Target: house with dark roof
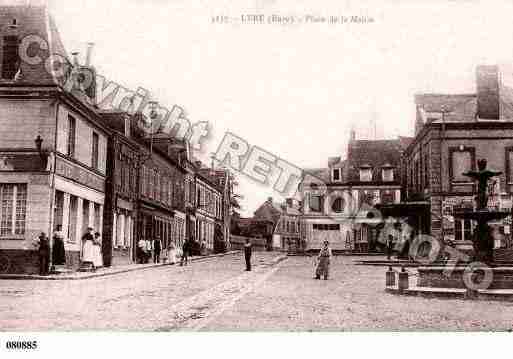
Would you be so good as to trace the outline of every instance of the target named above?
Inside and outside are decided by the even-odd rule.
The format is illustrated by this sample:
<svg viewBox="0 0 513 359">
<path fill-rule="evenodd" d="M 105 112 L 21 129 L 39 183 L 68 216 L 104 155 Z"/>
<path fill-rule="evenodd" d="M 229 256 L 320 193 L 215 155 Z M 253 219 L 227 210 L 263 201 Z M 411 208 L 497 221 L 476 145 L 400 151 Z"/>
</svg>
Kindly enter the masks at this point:
<svg viewBox="0 0 513 359">
<path fill-rule="evenodd" d="M 357 140 L 355 131 L 351 131 L 346 158 L 337 157 L 329 158 L 327 168 L 304 169 L 304 180 L 300 187 L 304 202 L 302 208 L 301 231 L 302 242 L 306 242 L 307 250 L 318 250 L 324 241 L 329 241 L 332 249 L 342 251 L 360 251 L 365 252 L 376 249 L 377 227 L 380 222 L 378 218 L 370 218 L 369 214 L 376 204 L 398 203 L 401 199 L 401 155 L 410 140 L 404 137 L 388 140 Z"/>
<path fill-rule="evenodd" d="M 261 221 L 266 221 L 272 223 L 273 227 L 271 243 L 269 245 L 272 249 L 286 251 L 295 252 L 301 249 L 300 232 L 301 204 L 297 201 L 291 198 L 282 203 L 275 202 L 271 196 L 267 201 L 262 204 L 254 213 L 254 219 Z"/>
<path fill-rule="evenodd" d="M 75 269 L 79 267 L 82 248 L 82 237 L 88 227 L 100 232 L 103 226 L 103 210 L 105 199 L 107 140 L 110 132 L 94 105 L 95 100 L 94 91 L 87 91 L 75 65 L 68 57 L 54 22 L 46 7 L 26 5 L 0 6 L 0 129 L 3 135 L 0 139 L 0 163 L 3 169 L 0 175 L 0 194 L 3 205 L 0 211 L 0 256 L 9 258 L 8 263 L 2 270 L 9 273 L 34 273 L 39 271 L 36 248 L 32 243 L 42 232 L 49 237 L 53 248 L 54 233 L 63 239 L 65 249 L 64 256 L 52 257 L 53 264 L 62 265 Z M 87 64 L 83 69 L 94 74 L 94 68 Z M 47 66 L 58 61 L 61 66 Z"/>
</svg>

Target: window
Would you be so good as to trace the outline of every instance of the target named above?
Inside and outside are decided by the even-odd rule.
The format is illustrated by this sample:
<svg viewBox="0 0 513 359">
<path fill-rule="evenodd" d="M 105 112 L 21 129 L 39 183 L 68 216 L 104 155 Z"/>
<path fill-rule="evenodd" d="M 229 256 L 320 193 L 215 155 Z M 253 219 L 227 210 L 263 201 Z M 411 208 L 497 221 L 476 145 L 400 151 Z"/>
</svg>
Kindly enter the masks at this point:
<svg viewBox="0 0 513 359">
<path fill-rule="evenodd" d="M 27 197 L 27 184 L 0 184 L 0 235 L 4 236 L 13 235 L 21 235 L 25 234 L 26 215 Z"/>
<path fill-rule="evenodd" d="M 513 182 L 513 147 L 506 147 L 505 151 L 505 155 L 506 183 L 506 187 L 508 192 L 511 193 L 513 189 L 511 185 Z"/>
<path fill-rule="evenodd" d="M 394 181 L 394 175 L 393 168 L 384 168 L 382 171 L 382 180 L 385 182 L 390 182 Z"/>
<path fill-rule="evenodd" d="M 71 195 L 70 196 L 69 214 L 68 233 L 68 237 L 71 243 L 76 243 L 78 235 L 76 231 L 77 226 L 78 214 L 78 197 Z"/>
<path fill-rule="evenodd" d="M 130 119 L 126 118 L 125 117 L 124 126 L 124 131 L 125 137 L 129 138 L 131 133 L 130 132 Z"/>
<path fill-rule="evenodd" d="M 333 169 L 333 181 L 340 181 L 341 179 L 341 169 Z"/>
<path fill-rule="evenodd" d="M 424 164 L 425 168 L 424 169 L 424 177 L 425 175 L 424 182 L 424 186 L 425 188 L 429 188 L 430 187 L 429 168 L 429 158 L 427 154 L 424 159 Z"/>
<path fill-rule="evenodd" d="M 360 169 L 360 181 L 364 182 L 368 182 L 372 181 L 372 169 L 367 167 L 365 167 Z"/>
<path fill-rule="evenodd" d="M 93 132 L 92 137 L 92 166 L 94 169 L 98 169 L 98 158 L 99 152 L 98 154 L 99 144 L 99 136 L 97 133 Z"/>
<path fill-rule="evenodd" d="M 450 150 L 450 176 L 452 182 L 470 182 L 469 178 L 462 174 L 469 171 L 473 168 L 473 153 L 469 150 Z"/>
<path fill-rule="evenodd" d="M 160 176 L 157 170 L 155 170 L 154 174 L 154 178 L 153 195 L 153 199 L 160 201 Z"/>
<path fill-rule="evenodd" d="M 384 204 L 393 204 L 395 199 L 395 196 L 393 191 L 389 190 L 386 190 L 381 193 L 382 198 L 381 202 Z"/>
<path fill-rule="evenodd" d="M 455 219 L 455 240 L 458 241 L 467 240 L 471 240 L 472 230 L 472 225 L 471 220 L 466 219 L 464 220 L 457 219 L 456 221 Z"/>
<path fill-rule="evenodd" d="M 73 157 L 75 152 L 75 145 L 76 125 L 76 121 L 74 117 L 70 115 L 68 115 L 68 136 L 67 151 L 67 155 L 71 157 Z"/>
<path fill-rule="evenodd" d="M 338 197 L 337 199 L 336 197 L 332 204 L 332 208 L 333 212 L 338 213 L 342 213 L 344 209 L 344 201 L 342 198 Z"/>
<path fill-rule="evenodd" d="M 323 200 L 323 196 L 316 195 L 312 195 L 310 198 L 310 210 L 313 212 L 322 212 Z"/>
<path fill-rule="evenodd" d="M 17 36 L 4 36 L 3 41 L 3 50 L 2 73 L 2 78 L 4 79 L 13 80 L 15 77 L 20 65 L 19 52 L 18 54 L 19 42 Z"/>
<path fill-rule="evenodd" d="M 339 231 L 340 229 L 340 224 L 313 224 L 313 228 L 314 230 L 323 231 Z"/>
</svg>

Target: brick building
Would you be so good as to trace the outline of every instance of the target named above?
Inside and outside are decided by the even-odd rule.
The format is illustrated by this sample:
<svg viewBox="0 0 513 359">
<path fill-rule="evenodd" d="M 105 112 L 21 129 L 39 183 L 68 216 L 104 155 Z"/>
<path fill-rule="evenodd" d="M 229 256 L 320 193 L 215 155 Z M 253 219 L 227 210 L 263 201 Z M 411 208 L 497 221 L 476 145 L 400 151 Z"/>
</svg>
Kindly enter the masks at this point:
<svg viewBox="0 0 513 359">
<path fill-rule="evenodd" d="M 0 11 L 0 50 L 1 54 L 0 105 L 0 129 L 3 135 L 0 139 L 0 255 L 7 257 L 9 262 L 3 271 L 19 273 L 34 273 L 37 269 L 37 256 L 32 242 L 42 231 L 50 236 L 60 224 L 65 236 L 66 265 L 71 268 L 78 268 L 81 249 L 81 237 L 87 227 L 102 228 L 106 170 L 106 153 L 109 130 L 103 124 L 90 96 L 95 94 L 82 92 L 78 85 L 65 90 L 63 86 L 66 78 L 52 68 L 46 69 L 44 63 L 50 54 L 59 54 L 66 59 L 66 54 L 54 23 L 45 7 L 25 6 L 1 6 Z M 30 55 L 33 59 L 38 57 L 44 60 L 36 65 L 21 60 L 18 46 L 24 37 L 29 34 L 38 36 L 48 44 L 48 48 L 34 48 Z"/>
<path fill-rule="evenodd" d="M 477 93 L 444 95 L 438 94 L 422 94 L 415 97 L 417 112 L 415 120 L 415 138 L 404 153 L 405 175 L 405 192 L 407 201 L 421 203 L 425 208 L 427 215 L 419 214 L 414 226 L 416 231 L 422 233 L 429 233 L 445 241 L 455 242 L 460 249 L 472 249 L 470 238 L 475 225 L 472 221 L 455 219 L 452 212 L 457 209 L 474 207 L 475 184 L 461 173 L 477 169 L 477 160 L 483 158 L 488 159 L 488 169 L 505 172 L 489 188 L 490 198 L 489 205 L 491 209 L 511 210 L 511 195 L 513 148 L 513 93 L 512 88 L 502 81 L 503 75 L 497 66 L 479 66 L 476 72 Z M 494 225 L 498 248 L 508 246 L 511 217 Z"/>
</svg>

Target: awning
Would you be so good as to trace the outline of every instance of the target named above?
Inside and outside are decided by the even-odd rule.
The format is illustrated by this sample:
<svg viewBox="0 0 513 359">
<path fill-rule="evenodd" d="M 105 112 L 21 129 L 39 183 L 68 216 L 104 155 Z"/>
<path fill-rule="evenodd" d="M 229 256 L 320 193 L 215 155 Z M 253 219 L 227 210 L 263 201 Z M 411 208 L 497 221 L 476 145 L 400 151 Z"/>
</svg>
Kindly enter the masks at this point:
<svg viewBox="0 0 513 359">
<path fill-rule="evenodd" d="M 378 204 L 374 207 L 379 211 L 380 211 L 383 217 L 403 217 L 420 215 L 424 215 L 430 212 L 430 203 L 426 201 L 421 201 L 417 202 L 404 202 L 393 204 Z"/>
</svg>

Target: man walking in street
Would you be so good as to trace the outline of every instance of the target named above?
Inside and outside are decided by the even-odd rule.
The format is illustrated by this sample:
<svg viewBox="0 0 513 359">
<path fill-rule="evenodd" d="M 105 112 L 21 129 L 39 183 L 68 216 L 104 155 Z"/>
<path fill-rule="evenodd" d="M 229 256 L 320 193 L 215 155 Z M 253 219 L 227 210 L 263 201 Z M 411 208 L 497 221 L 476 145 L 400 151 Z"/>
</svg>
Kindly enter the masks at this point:
<svg viewBox="0 0 513 359">
<path fill-rule="evenodd" d="M 191 245 L 191 241 L 187 239 L 184 243 L 182 247 L 182 254 L 180 264 L 180 266 L 183 266 L 185 262 L 185 266 L 187 266 L 188 262 L 188 258 Z"/>
<path fill-rule="evenodd" d="M 160 257 L 162 246 L 159 236 L 156 236 L 153 246 L 154 254 L 154 263 L 157 264 L 160 262 Z"/>
<path fill-rule="evenodd" d="M 244 247 L 244 252 L 246 267 L 246 271 L 251 271 L 251 262 L 252 250 L 252 246 L 249 238 L 247 238 Z"/>
</svg>

